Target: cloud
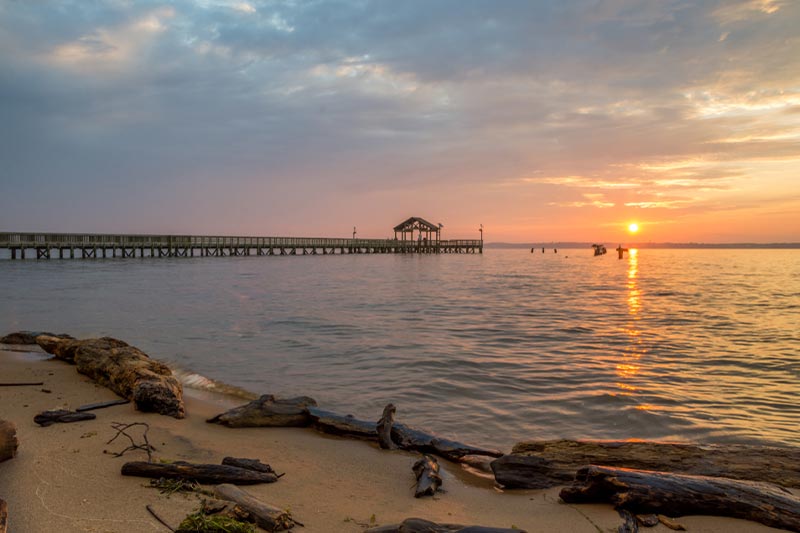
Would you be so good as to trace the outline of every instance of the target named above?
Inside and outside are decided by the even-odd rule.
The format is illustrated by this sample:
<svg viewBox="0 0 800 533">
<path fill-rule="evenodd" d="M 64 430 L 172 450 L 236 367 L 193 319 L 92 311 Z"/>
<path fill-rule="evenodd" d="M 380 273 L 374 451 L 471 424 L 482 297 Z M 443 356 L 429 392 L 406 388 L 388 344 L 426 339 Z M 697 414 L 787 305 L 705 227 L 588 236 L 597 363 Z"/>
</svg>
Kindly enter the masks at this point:
<svg viewBox="0 0 800 533">
<path fill-rule="evenodd" d="M 525 210 L 533 201 L 555 216 L 562 205 L 571 211 L 614 208 L 678 211 L 725 201 L 727 193 L 752 186 L 767 172 L 775 187 L 792 187 L 800 134 L 800 68 L 800 4 L 776 1 L 728 1 L 714 4 L 666 0 L 654 4 L 627 0 L 564 2 L 415 1 L 374 4 L 355 1 L 301 2 L 190 0 L 109 2 L 0 3 L 0 112 L 6 123 L 0 157 L 6 163 L 0 193 L 19 190 L 34 196 L 48 187 L 65 192 L 83 187 L 99 191 L 83 205 L 120 201 L 101 184 L 157 183 L 174 202 L 192 185 L 200 203 L 210 203 L 222 188 L 236 193 L 244 204 L 257 206 L 254 198 L 263 194 L 268 210 L 230 228 L 261 231 L 287 204 L 269 191 L 300 199 L 309 189 L 335 213 L 349 214 L 367 197 L 390 198 L 410 189 L 427 192 L 432 209 L 458 219 L 500 220 L 512 212 L 522 226 L 529 223 Z M 46 204 L 52 219 L 84 220 L 54 200 Z M 119 205 L 132 229 L 138 223 L 134 208 Z M 402 212 L 415 210 L 414 193 L 395 206 Z M 8 216 L 25 220 L 25 210 L 5 202 Z M 481 201 L 478 192 L 491 189 L 491 202 Z M 166 226 L 174 209 L 165 210 L 160 219 Z M 318 232 L 311 221 L 297 231 Z M 183 220 L 200 219 L 187 207 Z"/>
</svg>

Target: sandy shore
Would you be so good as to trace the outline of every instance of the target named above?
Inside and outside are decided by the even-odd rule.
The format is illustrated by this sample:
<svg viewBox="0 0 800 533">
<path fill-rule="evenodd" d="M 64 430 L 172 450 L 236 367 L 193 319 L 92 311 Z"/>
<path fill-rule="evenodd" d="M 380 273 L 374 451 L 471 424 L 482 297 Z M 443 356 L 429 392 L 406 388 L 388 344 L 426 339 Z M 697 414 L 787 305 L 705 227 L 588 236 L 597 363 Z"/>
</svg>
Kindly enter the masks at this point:
<svg viewBox="0 0 800 533">
<path fill-rule="evenodd" d="M 15 422 L 20 443 L 18 457 L 0 464 L 0 497 L 8 501 L 11 533 L 63 533 L 76 532 L 127 533 L 168 531 L 144 509 L 148 503 L 173 526 L 200 504 L 197 496 L 176 494 L 168 497 L 147 486 L 147 479 L 120 476 L 120 465 L 129 460 L 147 460 L 144 452 L 135 451 L 117 459 L 103 450 L 120 451 L 127 443 L 107 443 L 115 434 L 110 422 L 145 422 L 150 425 L 149 440 L 156 447 L 155 458 L 219 463 L 225 455 L 258 458 L 287 475 L 274 484 L 245 487 L 255 496 L 278 507 L 287 508 L 307 527 L 295 530 L 310 533 L 361 532 L 368 525 L 396 523 L 413 516 L 436 521 L 520 528 L 533 532 L 613 532 L 622 521 L 609 505 L 567 505 L 558 502 L 558 490 L 500 492 L 491 482 L 442 460 L 445 493 L 432 498 L 414 499 L 412 465 L 417 456 L 403 451 L 386 452 L 369 443 L 325 436 L 311 429 L 273 428 L 233 429 L 205 423 L 205 419 L 232 406 L 231 399 L 186 389 L 187 418 L 183 420 L 136 412 L 130 404 L 95 411 L 98 419 L 43 428 L 33 423 L 33 416 L 44 409 L 76 407 L 83 404 L 117 398 L 115 394 L 78 374 L 73 366 L 51 359 L 45 354 L 0 350 L 0 381 L 44 381 L 44 386 L 0 388 L 0 418 Z M 780 531 L 750 522 L 718 517 L 684 517 L 678 520 L 692 532 L 721 533 Z M 661 525 L 646 531 L 661 533 L 672 531 Z"/>
</svg>

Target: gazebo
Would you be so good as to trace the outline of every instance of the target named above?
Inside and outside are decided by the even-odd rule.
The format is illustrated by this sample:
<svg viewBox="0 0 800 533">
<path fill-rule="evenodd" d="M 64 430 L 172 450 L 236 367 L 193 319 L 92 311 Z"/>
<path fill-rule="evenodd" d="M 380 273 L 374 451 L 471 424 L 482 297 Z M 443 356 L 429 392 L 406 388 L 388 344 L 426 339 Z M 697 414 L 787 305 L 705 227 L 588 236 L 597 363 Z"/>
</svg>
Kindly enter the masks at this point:
<svg viewBox="0 0 800 533">
<path fill-rule="evenodd" d="M 440 240 L 440 233 L 442 225 L 435 225 L 424 219 L 419 217 L 411 217 L 393 228 L 396 241 L 399 233 L 402 241 L 414 241 L 414 231 L 418 232 L 416 240 L 421 241 L 424 239 L 429 243 Z"/>
</svg>

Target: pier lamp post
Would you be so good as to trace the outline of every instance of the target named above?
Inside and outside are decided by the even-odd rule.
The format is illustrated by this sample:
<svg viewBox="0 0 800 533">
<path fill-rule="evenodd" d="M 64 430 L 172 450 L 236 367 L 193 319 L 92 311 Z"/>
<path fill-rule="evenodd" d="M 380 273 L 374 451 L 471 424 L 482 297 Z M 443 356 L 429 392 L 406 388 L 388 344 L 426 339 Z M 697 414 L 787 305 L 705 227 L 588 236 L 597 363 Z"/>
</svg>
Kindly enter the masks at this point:
<svg viewBox="0 0 800 533">
<path fill-rule="evenodd" d="M 479 228 L 480 234 L 481 247 L 483 244 L 483 224 L 480 224 L 480 230 Z"/>
<path fill-rule="evenodd" d="M 353 240 L 355 240 L 356 236 L 356 228 L 354 225 L 353 230 Z"/>
</svg>

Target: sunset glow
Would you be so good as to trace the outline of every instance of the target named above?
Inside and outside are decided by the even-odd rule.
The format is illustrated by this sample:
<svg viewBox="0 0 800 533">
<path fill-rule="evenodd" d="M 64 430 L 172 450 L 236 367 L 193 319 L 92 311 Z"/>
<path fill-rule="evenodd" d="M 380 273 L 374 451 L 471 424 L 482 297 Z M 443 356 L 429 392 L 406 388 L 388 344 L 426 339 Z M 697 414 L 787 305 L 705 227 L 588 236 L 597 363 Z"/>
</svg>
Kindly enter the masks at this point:
<svg viewBox="0 0 800 533">
<path fill-rule="evenodd" d="M 417 215 L 444 223 L 444 238 L 477 238 L 476 225 L 483 222 L 489 242 L 617 241 L 634 235 L 619 220 L 647 220 L 648 242 L 800 242 L 800 39 L 800 2 L 740 0 L 650 3 L 599 1 L 511 4 L 480 2 L 466 11 L 460 2 L 361 4 L 243 2 L 239 0 L 180 2 L 99 2 L 55 10 L 40 2 L 0 3 L 0 111 L 13 138 L 0 144 L 0 208 L 3 229 L 238 235 L 347 236 L 355 225 L 362 237 L 382 238 L 400 220 Z"/>
<path fill-rule="evenodd" d="M 630 223 L 628 226 L 628 231 L 632 234 L 634 234 L 638 232 L 639 230 L 639 225 L 636 223 Z"/>
</svg>

